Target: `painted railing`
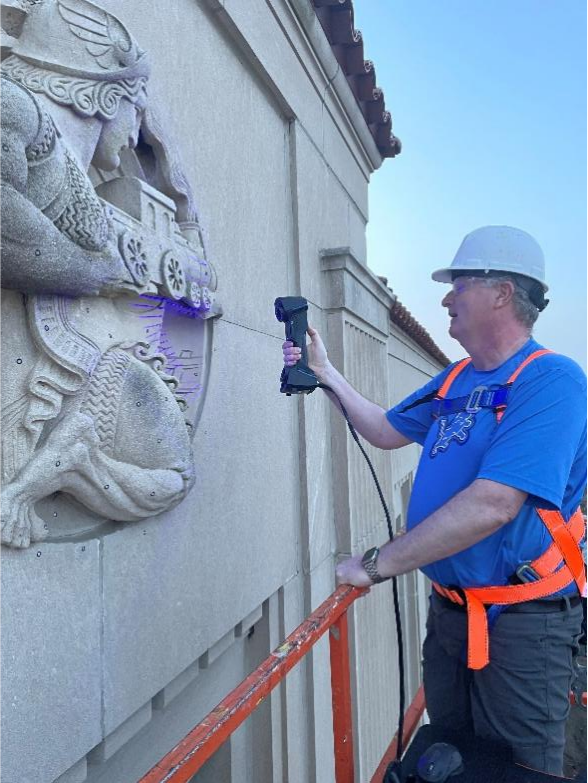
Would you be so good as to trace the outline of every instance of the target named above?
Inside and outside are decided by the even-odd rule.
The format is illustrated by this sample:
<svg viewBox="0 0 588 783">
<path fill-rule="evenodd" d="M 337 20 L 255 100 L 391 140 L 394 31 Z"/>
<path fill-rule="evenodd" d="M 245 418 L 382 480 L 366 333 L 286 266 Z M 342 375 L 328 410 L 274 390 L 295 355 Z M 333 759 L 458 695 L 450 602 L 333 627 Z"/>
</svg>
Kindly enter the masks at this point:
<svg viewBox="0 0 588 783">
<path fill-rule="evenodd" d="M 191 778 L 256 708 L 325 633 L 329 632 L 335 765 L 335 783 L 355 783 L 354 760 L 347 610 L 356 599 L 366 591 L 343 584 L 325 601 L 275 650 L 168 753 L 141 778 L 139 783 L 187 783 Z M 425 707 L 422 686 L 405 714 L 403 748 L 406 746 L 422 715 Z M 380 783 L 387 765 L 396 756 L 397 740 L 396 736 L 392 741 L 370 783 Z"/>
</svg>

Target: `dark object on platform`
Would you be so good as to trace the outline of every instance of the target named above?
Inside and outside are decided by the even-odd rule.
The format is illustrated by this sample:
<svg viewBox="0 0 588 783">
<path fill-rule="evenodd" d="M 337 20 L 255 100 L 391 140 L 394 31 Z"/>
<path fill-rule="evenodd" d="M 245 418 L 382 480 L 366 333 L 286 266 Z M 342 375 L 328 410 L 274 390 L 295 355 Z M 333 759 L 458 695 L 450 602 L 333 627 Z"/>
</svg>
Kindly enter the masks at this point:
<svg viewBox="0 0 588 783">
<path fill-rule="evenodd" d="M 402 783 L 403 777 L 402 779 L 401 762 L 397 760 L 393 760 L 388 766 L 385 773 L 382 783 Z M 406 783 L 410 783 L 407 780 Z"/>
<path fill-rule="evenodd" d="M 437 742 L 430 746 L 420 758 L 417 764 L 417 770 L 420 780 L 426 783 L 445 783 L 451 777 L 464 771 L 462 758 L 456 747 L 444 742 Z"/>
<path fill-rule="evenodd" d="M 412 779 L 418 780 L 417 767 L 420 758 L 433 743 L 444 742 L 454 745 L 462 755 L 464 770 L 449 779 L 449 783 L 557 783 L 557 781 L 569 781 L 569 778 L 562 778 L 522 767 L 513 762 L 511 749 L 505 745 L 480 738 L 461 732 L 452 731 L 431 725 L 421 727 L 414 737 L 402 760 L 402 783 L 408 783 Z M 586 778 L 585 771 L 575 778 L 576 783 L 584 783 Z"/>
<path fill-rule="evenodd" d="M 307 319 L 308 302 L 302 297 L 282 297 L 276 299 L 274 304 L 276 319 L 285 324 L 285 333 L 286 339 L 302 349 L 302 355 L 297 364 L 291 367 L 284 366 L 280 379 L 280 392 L 289 395 L 293 394 L 310 393 L 317 387 L 319 382 L 315 374 L 307 365 L 306 331 L 308 326 Z"/>
</svg>

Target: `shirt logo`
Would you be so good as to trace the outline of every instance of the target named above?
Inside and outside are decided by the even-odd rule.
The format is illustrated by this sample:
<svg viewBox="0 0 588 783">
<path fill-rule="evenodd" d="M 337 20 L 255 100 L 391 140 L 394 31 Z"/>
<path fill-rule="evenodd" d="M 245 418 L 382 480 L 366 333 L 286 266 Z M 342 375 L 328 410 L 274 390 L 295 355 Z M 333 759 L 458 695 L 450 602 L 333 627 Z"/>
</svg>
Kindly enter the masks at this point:
<svg viewBox="0 0 588 783">
<path fill-rule="evenodd" d="M 439 423 L 437 440 L 432 447 L 429 456 L 434 457 L 440 452 L 445 452 L 453 441 L 455 441 L 462 446 L 469 438 L 469 432 L 475 423 L 475 413 L 462 411 L 453 416 L 439 418 Z"/>
</svg>

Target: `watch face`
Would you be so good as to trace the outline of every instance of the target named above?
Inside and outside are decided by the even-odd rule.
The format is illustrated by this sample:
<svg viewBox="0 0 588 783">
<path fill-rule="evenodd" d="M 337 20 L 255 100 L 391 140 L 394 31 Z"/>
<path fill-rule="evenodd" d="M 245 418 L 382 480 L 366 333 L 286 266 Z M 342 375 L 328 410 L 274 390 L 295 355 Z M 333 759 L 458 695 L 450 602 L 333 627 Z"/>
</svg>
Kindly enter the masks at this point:
<svg viewBox="0 0 588 783">
<path fill-rule="evenodd" d="M 372 547 L 371 549 L 367 550 L 362 558 L 362 563 L 366 563 L 369 562 L 374 563 L 379 553 L 379 547 Z"/>
<path fill-rule="evenodd" d="M 384 581 L 384 578 L 380 576 L 377 566 L 377 560 L 380 552 L 379 547 L 372 547 L 362 556 L 362 566 L 367 574 L 374 583 L 378 583 Z"/>
</svg>

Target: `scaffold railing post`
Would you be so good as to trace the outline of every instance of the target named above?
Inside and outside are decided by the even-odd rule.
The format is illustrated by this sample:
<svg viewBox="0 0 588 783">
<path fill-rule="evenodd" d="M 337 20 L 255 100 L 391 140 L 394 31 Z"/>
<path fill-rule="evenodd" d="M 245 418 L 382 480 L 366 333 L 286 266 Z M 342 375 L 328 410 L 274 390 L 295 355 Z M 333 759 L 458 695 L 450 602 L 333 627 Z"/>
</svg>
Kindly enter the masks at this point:
<svg viewBox="0 0 588 783">
<path fill-rule="evenodd" d="M 351 685 L 349 655 L 348 620 L 346 612 L 331 626 L 329 635 L 330 647 L 331 679 L 335 766 L 335 783 L 354 783 L 354 766 L 352 712 Z"/>
</svg>

